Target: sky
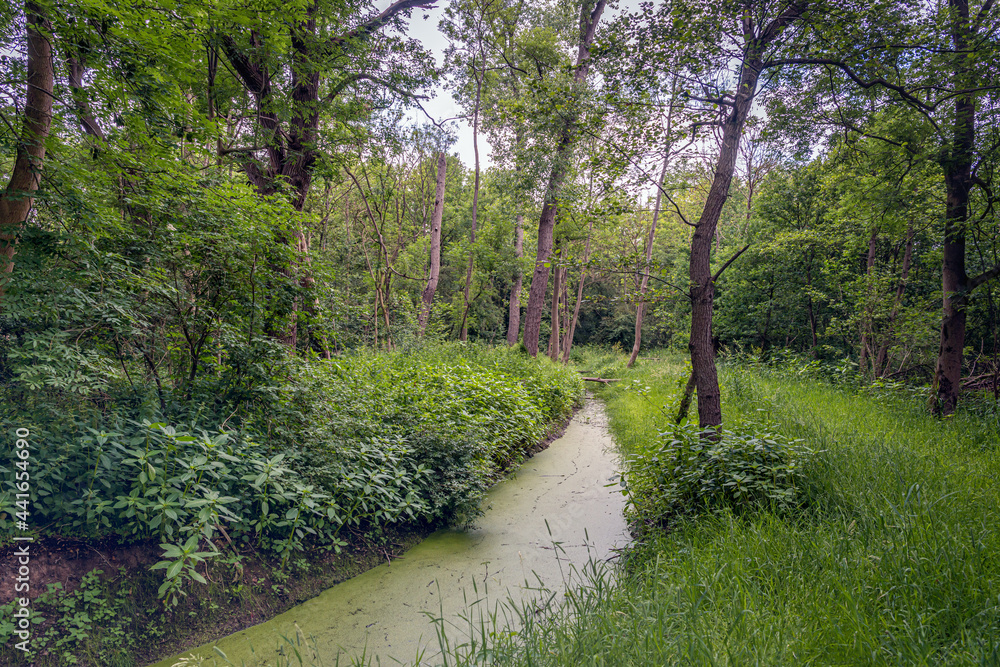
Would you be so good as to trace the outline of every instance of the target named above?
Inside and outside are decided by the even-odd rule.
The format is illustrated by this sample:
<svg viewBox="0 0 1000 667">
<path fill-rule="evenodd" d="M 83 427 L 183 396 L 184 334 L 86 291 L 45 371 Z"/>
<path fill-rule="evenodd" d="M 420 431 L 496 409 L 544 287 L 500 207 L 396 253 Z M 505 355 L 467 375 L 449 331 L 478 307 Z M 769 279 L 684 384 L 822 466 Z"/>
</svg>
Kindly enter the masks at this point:
<svg viewBox="0 0 1000 667">
<path fill-rule="evenodd" d="M 414 9 L 409 22 L 408 36 L 421 40 L 424 46 L 433 53 L 439 66 L 443 64 L 444 52 L 448 45 L 448 41 L 437 28 L 448 2 L 438 0 L 438 6 L 429 10 Z M 460 119 L 448 122 L 446 127 L 456 135 L 456 141 L 449 152 L 456 153 L 465 164 L 470 167 L 474 164 L 473 137 L 471 121 Z M 421 103 L 425 111 L 437 121 L 463 115 L 463 110 L 454 102 L 450 91 L 440 87 L 434 93 L 434 97 Z M 492 148 L 484 136 L 480 133 L 480 163 L 483 171 L 493 165 Z M 408 112 L 409 119 L 414 123 L 425 124 L 429 122 L 423 112 L 415 108 Z M 376 4 L 380 10 L 392 3 L 382 0 Z"/>
<path fill-rule="evenodd" d="M 413 9 L 409 23 L 408 35 L 421 40 L 425 47 L 433 53 L 439 66 L 443 64 L 444 52 L 448 45 L 448 40 L 437 29 L 449 0 L 436 0 L 436 7 L 428 10 Z M 471 167 L 474 162 L 473 142 L 471 122 L 461 119 L 451 121 L 446 125 L 457 137 L 455 144 L 451 147 L 450 152 L 458 155 L 467 166 Z M 451 92 L 443 88 L 437 88 L 434 98 L 421 102 L 424 109 L 437 121 L 463 115 L 463 111 L 452 99 Z M 485 170 L 494 164 L 491 145 L 481 133 L 479 138 L 481 167 Z M 633 11 L 639 8 L 639 0 L 620 0 L 617 9 L 605 11 L 601 22 L 605 22 L 622 11 Z M 423 112 L 415 108 L 407 113 L 411 121 L 423 124 L 429 122 Z M 380 11 L 392 4 L 390 0 L 378 0 L 375 7 Z"/>
</svg>

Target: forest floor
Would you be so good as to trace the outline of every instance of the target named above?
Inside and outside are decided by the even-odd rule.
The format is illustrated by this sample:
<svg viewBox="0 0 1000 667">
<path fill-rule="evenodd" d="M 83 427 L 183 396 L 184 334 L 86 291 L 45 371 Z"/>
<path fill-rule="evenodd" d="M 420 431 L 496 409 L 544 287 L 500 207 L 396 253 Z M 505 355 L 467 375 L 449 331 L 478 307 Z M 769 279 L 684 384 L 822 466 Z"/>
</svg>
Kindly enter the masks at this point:
<svg viewBox="0 0 1000 667">
<path fill-rule="evenodd" d="M 527 615 L 530 621 L 518 637 L 497 636 L 486 646 L 468 646 L 455 652 L 455 664 L 475 664 L 487 647 L 495 665 L 999 665 L 1000 657 L 1000 441 L 996 406 L 968 399 L 966 408 L 944 421 L 925 414 L 923 392 L 831 383 L 797 368 L 721 364 L 724 415 L 728 429 L 768 432 L 811 450 L 794 508 L 724 506 L 694 510 L 654 524 L 632 510 L 631 518 L 640 538 L 620 565 L 597 565 L 591 581 L 548 616 Z M 613 433 L 629 466 L 669 434 L 688 370 L 681 357 L 642 362 L 626 372 L 621 358 L 588 359 L 588 375 L 623 378 L 599 393 L 606 400 Z"/>
</svg>

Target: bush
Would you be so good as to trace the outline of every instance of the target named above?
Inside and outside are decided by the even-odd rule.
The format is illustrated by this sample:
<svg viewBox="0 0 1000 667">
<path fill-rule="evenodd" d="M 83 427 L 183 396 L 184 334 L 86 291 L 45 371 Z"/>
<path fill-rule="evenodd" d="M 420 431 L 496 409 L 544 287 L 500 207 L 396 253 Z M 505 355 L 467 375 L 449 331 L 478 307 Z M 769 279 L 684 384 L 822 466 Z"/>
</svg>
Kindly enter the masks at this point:
<svg viewBox="0 0 1000 667">
<path fill-rule="evenodd" d="M 628 497 L 632 518 L 640 521 L 662 524 L 681 515 L 727 508 L 744 512 L 760 506 L 786 511 L 798 504 L 805 465 L 813 452 L 802 444 L 779 433 L 754 424 L 743 425 L 739 430 L 719 430 L 706 434 L 695 423 L 675 427 L 661 434 L 659 442 L 651 450 L 629 457 L 626 462 L 626 473 L 622 483 Z"/>
<path fill-rule="evenodd" d="M 33 454 L 31 462 L 33 525 L 45 525 L 45 533 L 97 539 L 112 535 L 127 541 L 153 540 L 161 544 L 165 558 L 154 568 L 166 570 L 161 596 L 176 601 L 186 580 L 202 580 L 197 567 L 229 544 L 236 550 L 253 547 L 272 552 L 286 562 L 292 553 L 314 546 L 341 549 L 345 527 L 358 534 L 376 534 L 387 524 L 403 521 L 462 525 L 477 517 L 484 492 L 546 434 L 551 423 L 568 415 L 583 392 L 578 374 L 559 365 L 527 359 L 513 351 L 482 346 L 448 345 L 400 354 L 360 353 L 330 361 L 290 362 L 283 369 L 288 375 L 268 388 L 273 399 L 234 419 L 199 415 L 193 405 L 189 424 L 169 423 L 163 414 L 144 419 L 126 419 L 126 407 L 106 414 L 82 409 L 76 415 L 40 407 L 0 419 L 0 429 L 11 434 L 18 428 L 30 429 Z M 14 466 L 0 464 L 0 528 L 11 529 L 17 507 Z"/>
</svg>

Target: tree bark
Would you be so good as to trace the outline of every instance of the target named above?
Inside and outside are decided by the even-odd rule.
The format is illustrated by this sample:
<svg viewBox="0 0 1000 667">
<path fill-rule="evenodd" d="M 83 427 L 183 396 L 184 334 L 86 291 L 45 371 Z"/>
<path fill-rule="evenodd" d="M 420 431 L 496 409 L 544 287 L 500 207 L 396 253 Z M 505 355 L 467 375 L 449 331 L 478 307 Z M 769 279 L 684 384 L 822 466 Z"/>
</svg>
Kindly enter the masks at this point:
<svg viewBox="0 0 1000 667">
<path fill-rule="evenodd" d="M 418 319 L 419 336 L 423 337 L 426 329 L 433 300 L 439 280 L 441 261 L 440 253 L 441 247 L 441 230 L 443 214 L 446 178 L 446 156 L 444 152 L 439 152 L 437 160 L 437 172 L 434 209 L 432 214 L 430 236 L 430 266 L 427 284 L 422 294 L 422 309 Z"/>
<path fill-rule="evenodd" d="M 762 58 L 765 48 L 779 36 L 790 22 L 798 18 L 806 8 L 808 2 L 793 2 L 758 35 L 748 12 L 742 18 L 744 40 L 742 66 L 739 83 L 722 126 L 722 140 L 713 180 L 703 211 L 694 229 L 689 267 L 692 309 L 689 347 L 698 396 L 699 423 L 702 428 L 722 425 L 721 399 L 712 340 L 712 323 L 714 303 L 714 284 L 711 268 L 712 244 L 720 217 L 730 189 L 744 125 L 754 100 L 758 80 L 764 65 Z"/>
<path fill-rule="evenodd" d="M 0 307 L 8 277 L 13 271 L 18 233 L 25 225 L 40 183 L 46 150 L 45 143 L 51 127 L 54 77 L 52 49 L 47 35 L 50 31 L 50 25 L 40 6 L 34 2 L 25 2 L 27 67 L 26 92 L 22 132 L 17 145 L 14 165 L 7 187 L 0 195 Z"/>
<path fill-rule="evenodd" d="M 593 218 L 591 218 L 588 224 L 588 229 L 577 292 L 572 318 L 567 335 L 563 351 L 563 363 L 568 363 L 569 355 L 575 335 L 575 330 L 578 322 L 584 287 L 587 275 L 587 269 L 589 258 L 593 224 Z"/>
<path fill-rule="evenodd" d="M 874 367 L 876 377 L 883 377 L 888 369 L 888 350 L 895 337 L 895 325 L 907 282 L 912 259 L 912 255 L 914 231 L 913 221 L 911 220 L 908 227 L 900 278 L 898 282 L 893 304 L 886 329 L 886 334 L 879 347 Z"/>
<path fill-rule="evenodd" d="M 578 114 L 573 113 L 565 120 L 555 154 L 553 167 L 546 188 L 543 206 L 539 222 L 536 258 L 525 316 L 524 343 L 527 350 L 532 356 L 537 356 L 541 323 L 550 272 L 549 258 L 553 249 L 553 236 L 559 197 L 562 191 L 569 169 L 568 161 L 575 141 Z M 585 82 L 589 69 L 590 51 L 599 21 L 608 0 L 597 0 L 590 12 L 591 0 L 584 0 L 581 7 L 580 40 L 573 84 L 578 87 Z"/>
<path fill-rule="evenodd" d="M 637 306 L 634 336 L 634 345 L 629 359 L 627 363 L 627 368 L 632 368 L 639 354 L 641 343 L 641 333 L 645 308 L 645 296 L 648 286 L 654 239 L 661 206 L 662 195 L 669 159 L 670 148 L 668 143 L 661 170 L 650 228 L 645 249 L 645 267 L 639 290 L 639 302 Z M 670 121 L 668 116 L 668 135 L 670 131 Z"/>
<path fill-rule="evenodd" d="M 509 312 L 507 336 L 507 342 L 510 347 L 516 345 L 519 337 L 520 329 L 520 295 L 523 285 L 523 273 L 518 263 L 518 269 L 516 273 L 514 283 L 511 290 L 509 302 Z M 523 256 L 523 214 L 518 214 L 515 219 L 515 255 L 519 261 Z"/>
<path fill-rule="evenodd" d="M 931 412 L 940 416 L 952 414 L 956 408 L 961 385 L 961 376 L 966 327 L 966 309 L 969 292 L 982 282 L 972 285 L 966 272 L 965 252 L 970 193 L 973 182 L 972 170 L 975 141 L 975 97 L 971 92 L 956 97 L 954 107 L 952 144 L 942 163 L 945 176 L 946 206 L 942 267 L 943 310 L 940 331 L 940 343 L 930 399 Z M 957 89 L 969 88 L 970 73 L 965 54 L 969 47 L 972 29 L 967 0 L 949 0 L 948 6 L 952 11 L 952 39 L 955 49 L 955 65 L 952 75 Z"/>
</svg>

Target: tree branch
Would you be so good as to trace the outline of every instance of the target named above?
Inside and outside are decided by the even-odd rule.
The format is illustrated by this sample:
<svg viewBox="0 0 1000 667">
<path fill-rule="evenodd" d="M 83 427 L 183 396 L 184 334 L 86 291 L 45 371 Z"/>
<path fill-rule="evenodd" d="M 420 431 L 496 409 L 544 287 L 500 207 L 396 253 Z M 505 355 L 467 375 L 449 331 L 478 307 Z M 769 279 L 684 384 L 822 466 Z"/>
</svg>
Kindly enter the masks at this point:
<svg viewBox="0 0 1000 667">
<path fill-rule="evenodd" d="M 334 99 L 348 86 L 362 80 L 368 80 L 392 91 L 402 96 L 417 100 L 425 100 L 429 99 L 427 96 L 419 95 L 401 89 L 391 83 L 372 75 L 361 73 L 357 73 L 349 75 L 332 87 L 325 100 L 330 101 Z"/>
<path fill-rule="evenodd" d="M 350 41 L 360 39 L 365 39 L 377 30 L 385 25 L 400 12 L 414 8 L 430 9 L 435 7 L 436 0 L 397 0 L 378 15 L 340 36 L 334 37 L 330 40 L 331 45 L 341 46 Z"/>
<path fill-rule="evenodd" d="M 713 283 L 717 281 L 724 271 L 741 255 L 751 246 L 747 244 L 723 264 L 716 273 L 712 276 L 711 280 Z"/>
</svg>

